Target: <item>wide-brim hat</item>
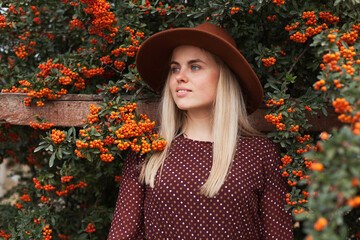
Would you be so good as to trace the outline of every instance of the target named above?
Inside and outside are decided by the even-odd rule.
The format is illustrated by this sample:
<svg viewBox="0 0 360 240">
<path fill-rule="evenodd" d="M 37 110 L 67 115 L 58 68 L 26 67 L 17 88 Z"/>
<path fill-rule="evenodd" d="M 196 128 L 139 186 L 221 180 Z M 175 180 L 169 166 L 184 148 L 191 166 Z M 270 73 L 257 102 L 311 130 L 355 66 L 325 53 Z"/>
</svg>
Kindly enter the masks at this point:
<svg viewBox="0 0 360 240">
<path fill-rule="evenodd" d="M 230 34 L 225 30 L 213 24 L 208 23 L 204 23 L 192 28 L 178 28 L 166 30 L 153 35 L 143 42 L 136 56 L 136 63 L 138 71 L 142 79 L 153 89 L 158 92 L 162 92 L 170 67 L 169 62 L 174 48 L 181 45 L 190 45 L 202 48 L 217 56 L 224 61 L 237 77 L 240 84 L 246 105 L 248 114 L 256 110 L 263 100 L 263 90 L 260 82 L 257 76 L 249 64 L 237 48 L 234 40 Z"/>
</svg>

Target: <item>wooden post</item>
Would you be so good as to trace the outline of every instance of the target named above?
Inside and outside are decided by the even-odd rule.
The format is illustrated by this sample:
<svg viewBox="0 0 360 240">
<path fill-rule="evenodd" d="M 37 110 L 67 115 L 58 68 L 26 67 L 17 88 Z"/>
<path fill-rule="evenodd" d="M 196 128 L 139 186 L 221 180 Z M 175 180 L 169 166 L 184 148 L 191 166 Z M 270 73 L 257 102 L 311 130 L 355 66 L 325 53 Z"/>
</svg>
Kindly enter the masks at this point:
<svg viewBox="0 0 360 240">
<path fill-rule="evenodd" d="M 82 119 L 87 117 L 91 103 L 96 105 L 102 102 L 103 97 L 99 95 L 73 94 L 66 95 L 57 100 L 47 101 L 43 107 L 32 106 L 30 107 L 24 106 L 23 99 L 27 97 L 27 94 L 9 93 L 0 93 L 0 122 L 4 122 L 15 125 L 29 125 L 30 121 L 34 121 L 34 117 L 36 114 L 40 114 L 51 123 L 53 123 L 57 126 L 62 126 L 67 127 L 72 126 L 81 127 L 83 123 Z M 321 114 L 314 117 L 309 117 L 309 122 L 313 125 L 308 131 L 327 131 L 333 128 L 340 127 L 342 123 L 337 119 L 337 115 L 332 108 L 328 108 L 328 117 Z M 268 109 L 264 107 L 260 107 L 257 111 L 250 115 L 251 121 L 257 130 L 264 132 L 274 131 L 275 127 L 264 119 Z M 140 113 L 147 114 L 150 119 L 157 122 L 158 118 L 157 109 L 158 103 L 158 99 L 145 99 L 138 102 L 137 112 Z"/>
</svg>

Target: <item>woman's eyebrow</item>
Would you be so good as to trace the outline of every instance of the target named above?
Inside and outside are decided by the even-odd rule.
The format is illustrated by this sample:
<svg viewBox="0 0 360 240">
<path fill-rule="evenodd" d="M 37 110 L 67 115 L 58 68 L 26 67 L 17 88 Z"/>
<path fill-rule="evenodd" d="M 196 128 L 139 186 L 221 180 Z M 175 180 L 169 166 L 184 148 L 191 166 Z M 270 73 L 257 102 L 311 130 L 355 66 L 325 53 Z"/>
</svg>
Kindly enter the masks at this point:
<svg viewBox="0 0 360 240">
<path fill-rule="evenodd" d="M 196 59 L 188 61 L 189 64 L 197 63 L 198 62 L 205 63 L 205 62 L 199 59 Z"/>
<path fill-rule="evenodd" d="M 197 63 L 198 62 L 205 63 L 205 62 L 199 59 L 191 59 L 193 60 L 189 60 L 188 63 L 189 64 Z M 170 64 L 171 66 L 172 64 L 181 65 L 179 63 L 175 61 L 171 61 Z"/>
<path fill-rule="evenodd" d="M 181 65 L 179 63 L 175 61 L 171 61 L 170 64 L 171 66 L 172 64 Z"/>
</svg>

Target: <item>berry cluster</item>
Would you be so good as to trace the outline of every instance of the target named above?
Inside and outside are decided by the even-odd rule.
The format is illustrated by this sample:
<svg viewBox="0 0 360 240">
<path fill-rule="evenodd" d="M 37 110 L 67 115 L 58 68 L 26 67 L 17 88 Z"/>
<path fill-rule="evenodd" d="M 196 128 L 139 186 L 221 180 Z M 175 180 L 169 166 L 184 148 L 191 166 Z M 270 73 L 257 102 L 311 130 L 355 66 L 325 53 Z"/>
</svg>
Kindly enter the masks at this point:
<svg viewBox="0 0 360 240">
<path fill-rule="evenodd" d="M 51 134 L 50 135 L 51 139 L 53 140 L 55 144 L 58 144 L 64 141 L 66 136 L 63 131 L 59 130 L 57 130 L 53 129 Z"/>
<path fill-rule="evenodd" d="M 122 103 L 116 107 L 116 105 L 111 102 L 106 106 L 97 107 L 91 104 L 90 113 L 84 121 L 89 126 L 79 131 L 80 139 L 76 141 L 76 147 L 75 151 L 78 157 L 84 158 L 88 154 L 98 149 L 96 156 L 104 163 L 109 163 L 113 161 L 116 153 L 112 150 L 114 146 L 122 151 L 129 148 L 133 151 L 143 154 L 153 151 L 164 150 L 166 143 L 158 134 L 152 132 L 155 124 L 155 123 L 149 120 L 146 115 L 137 115 L 135 111 L 137 106 L 136 103 Z M 104 137 L 94 136 L 94 131 L 98 134 L 104 135 Z M 108 122 L 108 124 L 101 124 L 102 121 Z"/>
<path fill-rule="evenodd" d="M 96 231 L 96 230 L 93 224 L 91 223 L 90 222 L 85 230 L 86 232 L 91 233 Z"/>
<path fill-rule="evenodd" d="M 263 65 L 266 67 L 270 67 L 276 63 L 276 59 L 273 57 L 269 57 L 271 58 L 262 59 Z"/>
</svg>

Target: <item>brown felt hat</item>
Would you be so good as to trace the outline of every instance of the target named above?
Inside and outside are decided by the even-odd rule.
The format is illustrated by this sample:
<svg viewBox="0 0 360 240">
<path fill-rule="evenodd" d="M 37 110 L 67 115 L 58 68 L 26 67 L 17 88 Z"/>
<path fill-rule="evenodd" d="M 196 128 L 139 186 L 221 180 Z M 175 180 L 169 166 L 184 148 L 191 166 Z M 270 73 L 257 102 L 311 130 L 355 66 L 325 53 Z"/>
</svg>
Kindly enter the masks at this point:
<svg viewBox="0 0 360 240">
<path fill-rule="evenodd" d="M 169 72 L 169 62 L 173 49 L 181 45 L 190 45 L 202 48 L 214 54 L 224 61 L 237 77 L 240 84 L 247 108 L 248 115 L 258 108 L 262 101 L 263 97 L 263 90 L 260 81 L 253 70 L 237 48 L 234 40 L 230 34 L 225 30 L 213 24 L 208 23 L 204 23 L 192 28 L 177 28 L 163 31 L 155 34 L 148 38 L 141 46 L 136 57 L 136 63 L 138 71 L 143 80 L 152 88 L 157 92 L 161 92 Z"/>
</svg>

